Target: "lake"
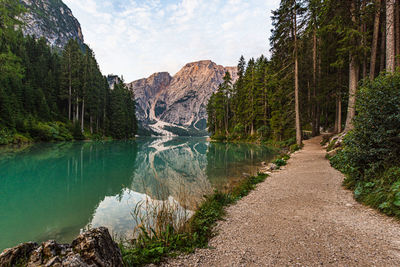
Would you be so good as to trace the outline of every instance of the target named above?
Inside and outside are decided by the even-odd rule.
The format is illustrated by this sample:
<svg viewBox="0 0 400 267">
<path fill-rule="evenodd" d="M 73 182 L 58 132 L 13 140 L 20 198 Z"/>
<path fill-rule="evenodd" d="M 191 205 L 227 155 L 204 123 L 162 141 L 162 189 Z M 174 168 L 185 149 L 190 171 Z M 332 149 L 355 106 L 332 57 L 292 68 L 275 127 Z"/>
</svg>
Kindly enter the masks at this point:
<svg viewBox="0 0 400 267">
<path fill-rule="evenodd" d="M 136 225 L 133 212 L 137 204 L 149 199 L 154 203 L 167 200 L 172 201 L 189 213 L 193 213 L 204 195 L 216 189 L 224 190 L 237 182 L 246 175 L 254 174 L 262 161 L 269 161 L 275 156 L 269 148 L 255 145 L 241 144 L 210 143 L 204 138 L 140 138 L 134 141 L 76 142 L 49 144 L 36 144 L 19 151 L 0 149 L 0 251 L 22 242 L 31 241 L 40 242 L 50 239 L 54 239 L 61 243 L 71 242 L 82 230 L 92 227 L 107 226 L 114 237 L 120 236 L 129 237 Z"/>
</svg>

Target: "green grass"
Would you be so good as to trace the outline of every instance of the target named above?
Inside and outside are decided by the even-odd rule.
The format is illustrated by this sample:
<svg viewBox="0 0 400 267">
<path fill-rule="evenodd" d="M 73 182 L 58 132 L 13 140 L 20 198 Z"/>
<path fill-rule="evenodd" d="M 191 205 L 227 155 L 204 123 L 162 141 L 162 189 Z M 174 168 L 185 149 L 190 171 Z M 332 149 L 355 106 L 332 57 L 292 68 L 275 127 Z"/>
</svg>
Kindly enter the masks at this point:
<svg viewBox="0 0 400 267">
<path fill-rule="evenodd" d="M 127 244 L 120 244 L 121 251 L 123 256 L 125 266 L 139 266 L 152 263 L 158 263 L 167 257 L 173 257 L 180 253 L 188 253 L 193 252 L 195 248 L 204 248 L 208 246 L 208 242 L 211 237 L 215 235 L 214 227 L 217 221 L 223 219 L 226 207 L 234 203 L 243 197 L 249 194 L 249 192 L 255 188 L 257 184 L 265 181 L 268 175 L 264 174 L 259 174 L 256 176 L 245 178 L 240 184 L 227 193 L 216 191 L 211 195 L 206 197 L 205 200 L 196 211 L 194 215 L 188 220 L 184 228 L 180 230 L 175 230 L 173 226 L 167 225 L 164 231 L 158 233 L 152 229 L 146 229 L 142 226 L 139 226 L 139 233 L 138 237 Z"/>
</svg>

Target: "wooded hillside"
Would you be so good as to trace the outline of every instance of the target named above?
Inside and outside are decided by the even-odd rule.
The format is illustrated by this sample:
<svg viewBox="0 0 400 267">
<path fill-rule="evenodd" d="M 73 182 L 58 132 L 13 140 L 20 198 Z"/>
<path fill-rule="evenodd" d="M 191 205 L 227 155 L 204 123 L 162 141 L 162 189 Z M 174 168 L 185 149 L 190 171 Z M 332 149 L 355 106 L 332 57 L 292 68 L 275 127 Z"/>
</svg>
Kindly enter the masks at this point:
<svg viewBox="0 0 400 267">
<path fill-rule="evenodd" d="M 301 144 L 304 130 L 314 136 L 318 135 L 321 129 L 337 132 L 347 131 L 353 128 L 357 87 L 363 80 L 374 79 L 381 71 L 393 72 L 400 64 L 400 38 L 399 1 L 389 0 L 385 1 L 377 0 L 349 0 L 345 1 L 335 0 L 282 0 L 278 9 L 272 13 L 273 28 L 270 40 L 271 56 L 268 60 L 263 56 L 257 59 L 250 59 L 246 62 L 243 56 L 238 63 L 239 79 L 235 84 L 231 84 L 229 76 L 212 97 L 208 106 L 209 119 L 208 123 L 210 131 L 216 139 L 240 139 L 247 138 L 267 140 L 283 140 L 296 137 L 297 144 Z"/>
</svg>

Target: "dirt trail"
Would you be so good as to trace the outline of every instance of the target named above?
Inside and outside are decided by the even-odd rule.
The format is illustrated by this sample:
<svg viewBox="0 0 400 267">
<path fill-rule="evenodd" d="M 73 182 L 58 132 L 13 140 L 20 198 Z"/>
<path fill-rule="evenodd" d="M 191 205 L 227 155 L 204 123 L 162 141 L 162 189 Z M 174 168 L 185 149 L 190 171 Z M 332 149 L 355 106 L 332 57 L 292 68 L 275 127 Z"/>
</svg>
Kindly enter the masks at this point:
<svg viewBox="0 0 400 267">
<path fill-rule="evenodd" d="M 219 223 L 217 227 L 219 234 L 209 242 L 211 249 L 201 249 L 192 254 L 182 256 L 167 263 L 167 266 L 315 266 L 323 265 L 334 266 L 400 266 L 400 222 L 379 213 L 356 202 L 352 197 L 352 193 L 341 186 L 344 176 L 331 167 L 325 156 L 325 152 L 319 144 L 322 138 L 318 137 L 305 142 L 303 150 L 294 154 L 284 169 L 273 174 L 254 191 L 235 205 L 228 208 L 226 220 Z"/>
</svg>

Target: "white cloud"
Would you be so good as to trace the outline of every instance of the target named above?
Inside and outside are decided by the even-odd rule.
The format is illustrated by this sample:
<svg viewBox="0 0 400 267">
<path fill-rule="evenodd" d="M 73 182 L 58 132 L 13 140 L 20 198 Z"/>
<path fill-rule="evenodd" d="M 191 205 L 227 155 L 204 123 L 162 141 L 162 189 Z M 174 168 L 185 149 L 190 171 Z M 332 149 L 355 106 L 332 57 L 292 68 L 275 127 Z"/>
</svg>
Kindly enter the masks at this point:
<svg viewBox="0 0 400 267">
<path fill-rule="evenodd" d="M 242 54 L 247 58 L 256 57 L 262 54 L 268 54 L 268 35 L 271 27 L 270 16 L 270 9 L 277 9 L 280 1 L 250 0 L 178 0 L 174 1 L 148 0 L 119 0 L 115 1 L 93 0 L 64 0 L 81 23 L 85 40 L 94 50 L 103 74 L 113 73 L 123 75 L 126 81 L 130 81 L 148 76 L 157 71 L 168 71 L 172 74 L 176 73 L 184 64 L 201 59 L 210 59 L 221 65 L 236 65 L 239 58 Z"/>
</svg>

